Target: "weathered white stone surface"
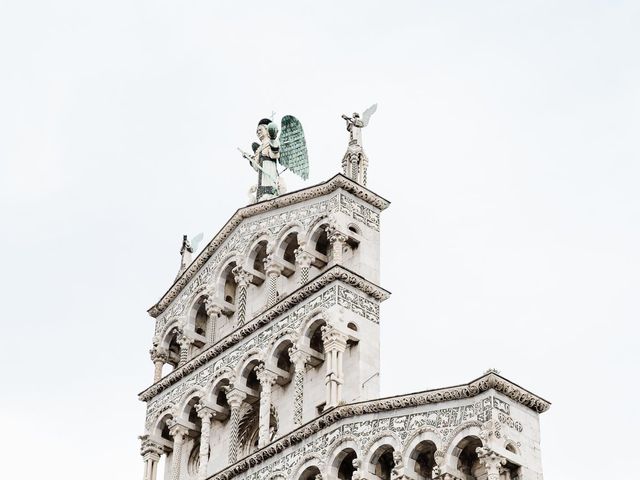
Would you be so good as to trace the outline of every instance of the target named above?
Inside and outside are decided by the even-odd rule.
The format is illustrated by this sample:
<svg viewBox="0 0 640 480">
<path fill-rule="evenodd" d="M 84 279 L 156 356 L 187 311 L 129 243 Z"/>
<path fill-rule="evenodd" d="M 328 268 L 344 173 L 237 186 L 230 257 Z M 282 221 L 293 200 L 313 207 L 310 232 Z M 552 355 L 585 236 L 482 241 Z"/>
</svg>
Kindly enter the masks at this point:
<svg viewBox="0 0 640 480">
<path fill-rule="evenodd" d="M 550 404 L 491 372 L 468 385 L 379 400 L 379 304 L 390 295 L 378 285 L 380 213 L 389 203 L 341 174 L 323 184 L 240 209 L 149 312 L 156 320 L 151 356 L 154 366 L 154 383 L 139 395 L 147 404 L 145 432 L 141 437 L 145 480 L 168 479 L 326 479 L 377 478 L 542 479 L 538 417 Z M 158 472 L 160 457 L 165 458 L 165 471 Z"/>
</svg>

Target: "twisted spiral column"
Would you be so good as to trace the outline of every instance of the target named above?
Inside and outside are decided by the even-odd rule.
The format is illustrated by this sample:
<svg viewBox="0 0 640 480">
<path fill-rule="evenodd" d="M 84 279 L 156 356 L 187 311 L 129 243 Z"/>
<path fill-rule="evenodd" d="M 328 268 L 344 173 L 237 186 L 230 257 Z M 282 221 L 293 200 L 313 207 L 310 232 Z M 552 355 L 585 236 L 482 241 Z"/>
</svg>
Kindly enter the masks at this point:
<svg viewBox="0 0 640 480">
<path fill-rule="evenodd" d="M 239 325 L 243 325 L 246 321 L 247 293 L 248 286 L 252 279 L 252 275 L 245 271 L 241 266 L 238 266 L 233 269 L 234 278 L 236 282 L 238 290 L 237 295 L 237 321 Z"/>
<path fill-rule="evenodd" d="M 312 255 L 301 248 L 299 248 L 294 251 L 296 261 L 296 265 L 299 270 L 300 274 L 299 279 L 299 286 L 305 285 L 309 280 L 309 275 L 311 263 L 312 263 L 314 258 Z"/>
<path fill-rule="evenodd" d="M 236 389 L 229 389 L 226 394 L 228 403 L 230 407 L 230 430 L 228 460 L 230 465 L 237 461 L 239 437 L 239 432 L 240 410 L 242 403 L 246 397 L 246 394 Z"/>
<path fill-rule="evenodd" d="M 268 282 L 268 295 L 267 308 L 269 308 L 275 304 L 277 300 L 278 295 L 277 286 L 277 281 L 282 272 L 283 267 L 276 262 L 270 255 L 269 257 L 264 260 L 265 266 L 265 272 L 267 276 Z"/>
<path fill-rule="evenodd" d="M 210 297 L 206 300 L 205 305 L 206 312 L 209 318 L 209 320 L 208 343 L 212 346 L 215 342 L 215 338 L 218 319 L 219 319 L 222 313 L 222 307 Z"/>
<path fill-rule="evenodd" d="M 168 355 L 157 347 L 155 347 L 150 350 L 151 361 L 152 360 L 154 364 L 154 383 L 160 380 L 162 376 L 162 369 L 164 365 L 168 359 Z"/>
<path fill-rule="evenodd" d="M 178 342 L 180 346 L 180 357 L 178 367 L 183 366 L 188 360 L 189 350 L 194 340 L 183 334 L 178 338 Z"/>
<path fill-rule="evenodd" d="M 294 405 L 293 409 L 294 415 L 294 425 L 299 427 L 302 423 L 303 417 L 304 385 L 304 381 L 306 373 L 306 366 L 311 356 L 295 347 L 289 349 L 290 358 L 294 366 L 294 377 L 293 381 L 294 385 L 294 396 L 293 401 Z"/>
<path fill-rule="evenodd" d="M 188 433 L 188 428 L 174 421 L 169 421 L 170 435 L 174 438 L 173 449 L 173 458 L 171 468 L 171 480 L 180 480 L 181 476 L 182 455 L 184 447 L 184 440 Z"/>
</svg>

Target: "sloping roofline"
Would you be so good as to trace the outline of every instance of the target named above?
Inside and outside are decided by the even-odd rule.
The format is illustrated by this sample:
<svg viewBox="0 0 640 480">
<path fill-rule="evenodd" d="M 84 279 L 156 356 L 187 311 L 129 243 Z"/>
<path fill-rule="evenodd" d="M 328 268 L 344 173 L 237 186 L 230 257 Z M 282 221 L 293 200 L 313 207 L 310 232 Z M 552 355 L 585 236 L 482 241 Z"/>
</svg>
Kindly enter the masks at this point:
<svg viewBox="0 0 640 480">
<path fill-rule="evenodd" d="M 343 419 L 351 418 L 369 414 L 439 403 L 460 399 L 475 397 L 489 390 L 493 390 L 502 394 L 519 404 L 539 414 L 547 411 L 551 407 L 551 403 L 514 383 L 493 371 L 488 372 L 469 383 L 448 387 L 340 405 L 327 410 L 317 417 L 280 438 L 274 440 L 262 448 L 215 473 L 207 477 L 208 480 L 227 480 L 237 476 L 288 448 L 294 446 Z"/>
<path fill-rule="evenodd" d="M 338 189 L 343 189 L 380 210 L 384 210 L 389 206 L 390 202 L 377 194 L 341 174 L 337 174 L 327 181 L 270 199 L 246 206 L 238 209 L 189 266 L 174 282 L 155 305 L 148 309 L 149 315 L 155 318 L 164 311 L 228 237 L 239 224 L 245 219 L 283 207 L 329 194 Z"/>
</svg>

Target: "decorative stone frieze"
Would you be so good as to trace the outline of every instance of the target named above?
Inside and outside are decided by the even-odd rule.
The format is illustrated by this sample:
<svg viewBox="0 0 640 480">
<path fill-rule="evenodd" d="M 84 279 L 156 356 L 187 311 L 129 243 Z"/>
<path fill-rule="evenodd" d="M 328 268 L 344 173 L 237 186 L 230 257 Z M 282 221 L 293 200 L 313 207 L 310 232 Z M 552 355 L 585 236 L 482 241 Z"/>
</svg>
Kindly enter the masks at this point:
<svg viewBox="0 0 640 480">
<path fill-rule="evenodd" d="M 379 322 L 379 302 L 388 298 L 389 292 L 365 280 L 356 274 L 336 265 L 318 277 L 281 300 L 276 304 L 195 357 L 182 367 L 175 370 L 141 393 L 139 398 L 143 401 L 148 401 L 184 377 L 191 374 L 225 351 L 240 343 L 247 337 L 280 316 L 288 319 L 290 328 L 297 328 L 305 315 L 318 308 L 327 308 L 337 303 L 341 306 L 375 323 Z M 312 301 L 313 296 L 335 280 L 355 288 L 355 289 L 338 284 L 331 292 L 325 292 L 322 296 L 322 301 L 319 305 L 317 299 Z M 210 373 L 203 372 L 204 378 L 196 383 L 202 386 L 210 377 Z M 213 368 L 212 364 L 207 366 L 208 370 Z M 302 308 L 293 308 L 298 304 Z"/>
<path fill-rule="evenodd" d="M 180 315 L 192 293 L 198 286 L 209 283 L 209 279 L 219 260 L 228 256 L 232 252 L 243 253 L 258 226 L 263 224 L 271 229 L 297 221 L 309 225 L 322 214 L 337 208 L 343 213 L 351 215 L 355 220 L 360 221 L 370 228 L 379 229 L 379 212 L 387 208 L 390 202 L 340 174 L 322 184 L 297 192 L 280 196 L 276 199 L 245 207 L 236 212 L 223 228 L 203 250 L 163 296 L 159 302 L 148 310 L 149 314 L 155 318 L 165 311 L 175 300 L 179 300 L 169 317 Z M 285 212 L 274 212 L 273 219 L 258 218 L 252 221 L 247 220 L 265 213 L 300 202 L 326 196 L 338 190 L 337 194 L 316 204 L 306 205 L 289 209 Z"/>
</svg>

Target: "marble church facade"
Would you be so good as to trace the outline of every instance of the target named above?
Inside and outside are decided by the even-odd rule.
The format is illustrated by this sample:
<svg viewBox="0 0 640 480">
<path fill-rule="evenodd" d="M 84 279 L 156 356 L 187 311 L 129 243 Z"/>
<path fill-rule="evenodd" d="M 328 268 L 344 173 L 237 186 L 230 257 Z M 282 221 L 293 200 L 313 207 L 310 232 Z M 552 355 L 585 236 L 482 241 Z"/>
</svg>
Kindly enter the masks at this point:
<svg viewBox="0 0 640 480">
<path fill-rule="evenodd" d="M 542 480 L 538 415 L 548 409 L 550 403 L 491 371 L 467 384 L 387 398 L 379 398 L 380 305 L 390 294 L 379 285 L 380 216 L 390 203 L 366 187 L 366 162 L 355 167 L 347 160 L 342 163 L 344 171 L 324 183 L 240 208 L 180 275 L 149 313 L 156 320 L 150 355 L 154 366 L 153 383 L 138 396 L 147 406 L 144 433 L 140 438 L 145 480 L 314 479 L 379 479 Z"/>
</svg>

